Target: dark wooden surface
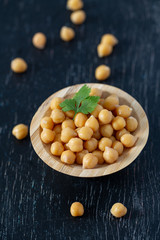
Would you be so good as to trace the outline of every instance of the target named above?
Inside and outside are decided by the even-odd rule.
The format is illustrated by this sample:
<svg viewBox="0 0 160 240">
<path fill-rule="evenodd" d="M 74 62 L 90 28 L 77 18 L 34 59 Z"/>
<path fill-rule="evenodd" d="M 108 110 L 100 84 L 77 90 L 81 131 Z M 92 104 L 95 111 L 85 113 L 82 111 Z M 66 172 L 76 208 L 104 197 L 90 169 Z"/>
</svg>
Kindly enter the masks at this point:
<svg viewBox="0 0 160 240">
<path fill-rule="evenodd" d="M 79 27 L 73 26 L 76 32 L 76 39 L 70 43 L 63 43 L 59 38 L 60 27 L 65 24 L 72 26 L 69 19 L 69 13 L 65 8 L 65 1 L 50 1 L 36 0 L 32 1 L 10 0 L 0 0 L 0 239 L 5 240 L 45 240 L 80 240 L 104 239 L 111 240 L 131 239 L 136 240 L 150 240 L 160 239 L 160 152 L 159 148 L 160 124 L 160 116 L 159 112 L 160 96 L 160 2 L 155 0 L 106 0 L 85 0 L 85 10 L 87 14 L 87 20 L 85 24 Z M 32 148 L 29 137 L 22 141 L 17 141 L 11 134 L 12 127 L 18 123 L 25 123 L 29 125 L 33 115 L 39 106 L 49 95 L 66 86 L 86 82 L 96 82 L 94 75 L 95 66 L 103 63 L 108 64 L 112 70 L 112 75 L 105 83 L 116 86 L 126 91 L 138 100 L 145 110 L 148 116 L 150 124 L 150 135 L 147 145 L 135 162 L 125 169 L 115 174 L 101 178 L 89 179 L 76 178 L 64 175 L 52 170 L 39 159 Z M 119 38 L 119 44 L 114 50 L 112 55 L 102 60 L 97 57 L 96 48 L 102 34 L 110 31 Z M 17 56 L 22 57 L 28 62 L 28 69 L 27 73 L 20 75 L 13 74 L 10 69 L 10 60 Z M 39 51 L 32 46 L 31 39 L 36 31 L 42 31 L 47 35 L 48 41 L 45 51 Z M 113 203 L 119 201 L 124 203 L 128 209 L 127 215 L 121 219 L 116 219 L 110 215 L 109 211 Z M 76 200 L 83 202 L 85 209 L 84 217 L 75 219 L 70 216 L 69 210 L 71 203 Z"/>
</svg>

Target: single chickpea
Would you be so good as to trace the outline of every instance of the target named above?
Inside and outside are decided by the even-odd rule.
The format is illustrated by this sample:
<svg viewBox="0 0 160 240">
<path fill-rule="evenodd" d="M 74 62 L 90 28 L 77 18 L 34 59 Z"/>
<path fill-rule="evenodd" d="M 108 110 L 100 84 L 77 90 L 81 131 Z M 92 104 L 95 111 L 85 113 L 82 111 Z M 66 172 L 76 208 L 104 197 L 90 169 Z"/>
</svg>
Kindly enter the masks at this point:
<svg viewBox="0 0 160 240">
<path fill-rule="evenodd" d="M 47 144 L 48 143 L 53 142 L 55 137 L 55 132 L 49 129 L 45 129 L 45 127 L 41 133 L 41 139 L 43 142 Z"/>
<path fill-rule="evenodd" d="M 97 104 L 96 109 L 95 107 L 94 111 L 91 112 L 91 116 L 92 115 L 96 118 L 98 118 L 98 116 L 101 110 L 103 110 L 103 107 L 101 105 Z"/>
<path fill-rule="evenodd" d="M 93 152 L 97 147 L 98 143 L 97 139 L 93 138 L 92 138 L 89 140 L 84 142 L 84 148 L 88 150 L 89 152 Z"/>
<path fill-rule="evenodd" d="M 83 168 L 87 169 L 91 169 L 95 167 L 96 166 L 98 162 L 98 158 L 91 153 L 87 153 L 83 158 Z"/>
<path fill-rule="evenodd" d="M 126 122 L 124 118 L 119 116 L 115 117 L 112 121 L 112 126 L 114 130 L 119 130 L 123 129 L 126 125 Z"/>
<path fill-rule="evenodd" d="M 56 125 L 53 129 L 56 134 L 57 134 L 61 133 L 62 129 L 62 128 L 61 124 L 57 124 L 59 125 Z"/>
<path fill-rule="evenodd" d="M 112 140 L 112 144 L 115 140 L 116 142 L 116 138 L 113 136 L 110 137 L 110 139 Z"/>
<path fill-rule="evenodd" d="M 131 114 L 132 112 L 132 108 L 128 107 L 130 106 L 124 105 L 122 105 L 116 108 L 116 112 L 117 116 L 120 116 L 124 118 L 128 118 Z"/>
<path fill-rule="evenodd" d="M 134 146 L 135 143 L 137 139 L 137 137 L 136 137 L 131 134 L 124 134 L 120 139 L 120 140 L 124 146 L 128 148 Z"/>
<path fill-rule="evenodd" d="M 63 26 L 60 31 L 60 37 L 62 40 L 67 42 L 72 40 L 75 36 L 75 33 L 73 29 L 69 27 Z"/>
<path fill-rule="evenodd" d="M 52 110 L 57 109 L 61 109 L 60 104 L 61 103 L 64 101 L 64 98 L 58 97 L 54 97 L 51 102 L 50 105 L 50 107 Z"/>
<path fill-rule="evenodd" d="M 100 128 L 100 132 L 103 137 L 111 138 L 109 137 L 111 137 L 113 133 L 113 129 L 111 124 L 104 124 L 106 125 L 102 125 Z"/>
<path fill-rule="evenodd" d="M 91 128 L 87 127 L 82 127 L 78 132 L 79 139 L 80 138 L 83 140 L 90 140 L 93 134 L 93 130 Z"/>
<path fill-rule="evenodd" d="M 72 204 L 70 208 L 70 212 L 73 217 L 78 217 L 83 215 L 84 213 L 84 209 L 83 205 L 79 202 L 76 202 L 72 203 Z"/>
<path fill-rule="evenodd" d="M 82 113 L 77 113 L 74 119 L 74 123 L 76 126 L 76 127 L 80 128 L 84 126 L 86 121 L 87 121 L 88 118 L 86 117 L 88 116 Z"/>
<path fill-rule="evenodd" d="M 99 102 L 97 103 L 103 107 L 104 105 L 104 103 L 105 99 L 101 98 L 100 98 Z"/>
<path fill-rule="evenodd" d="M 79 138 L 71 138 L 68 143 L 68 145 L 71 151 L 76 152 L 81 152 L 83 149 L 83 141 Z"/>
<path fill-rule="evenodd" d="M 77 132 L 76 134 L 75 130 L 71 129 L 73 128 L 68 127 L 66 128 L 64 128 L 61 133 L 61 141 L 65 143 L 69 142 L 70 139 L 77 136 Z"/>
<path fill-rule="evenodd" d="M 40 32 L 39 32 L 35 34 L 32 39 L 32 42 L 35 47 L 39 49 L 44 49 L 47 41 L 47 39 L 45 35 L 46 34 L 44 34 Z"/>
<path fill-rule="evenodd" d="M 104 44 L 111 45 L 112 46 L 116 46 L 114 45 L 118 44 L 118 40 L 114 35 L 110 34 L 104 34 L 101 39 L 101 43 Z"/>
<path fill-rule="evenodd" d="M 62 143 L 61 138 L 61 134 L 59 133 L 57 134 L 55 134 L 54 142 L 58 142 Z"/>
<path fill-rule="evenodd" d="M 108 109 L 104 109 L 102 110 L 101 110 L 98 116 L 99 120 L 102 124 L 107 124 L 111 122 L 112 120 L 112 116 L 113 118 L 112 112 L 107 110 Z"/>
<path fill-rule="evenodd" d="M 51 113 L 51 117 L 54 123 L 59 124 L 57 123 L 62 123 L 64 121 L 65 117 L 65 115 L 63 111 L 59 109 L 53 109 Z"/>
<path fill-rule="evenodd" d="M 24 59 L 20 58 L 16 58 L 12 60 L 11 63 L 11 68 L 13 72 L 18 73 L 22 73 L 26 71 L 28 67 L 26 61 Z"/>
<path fill-rule="evenodd" d="M 119 100 L 118 96 L 115 95 L 111 95 L 107 97 L 104 102 L 104 108 L 106 108 L 108 110 L 112 111 L 117 107 L 115 106 L 119 105 Z"/>
<path fill-rule="evenodd" d="M 73 129 L 75 129 L 75 125 L 73 120 L 69 119 L 65 120 L 64 120 L 62 124 L 62 129 L 69 127 Z"/>
<path fill-rule="evenodd" d="M 103 152 L 98 150 L 96 150 L 91 153 L 98 158 L 98 164 L 103 164 L 104 163 Z"/>
<path fill-rule="evenodd" d="M 68 0 L 67 2 L 67 6 L 66 6 L 68 10 L 75 11 L 83 8 L 83 1 L 81 0 Z"/>
<path fill-rule="evenodd" d="M 72 110 L 68 111 L 66 111 L 65 114 L 66 116 L 72 119 L 73 119 L 74 115 L 74 111 Z"/>
<path fill-rule="evenodd" d="M 86 14 L 83 10 L 79 10 L 74 12 L 70 15 L 70 20 L 71 20 L 73 24 L 80 25 L 81 24 L 85 21 L 86 17 Z"/>
<path fill-rule="evenodd" d="M 89 95 L 92 96 L 97 96 L 101 97 L 102 95 L 102 90 L 97 88 L 91 88 L 91 91 Z"/>
<path fill-rule="evenodd" d="M 105 44 L 100 43 L 97 47 L 98 58 L 99 56 L 101 58 L 107 56 L 111 54 L 113 50 L 113 47 L 111 45 Z"/>
<path fill-rule="evenodd" d="M 115 203 L 112 207 L 110 211 L 113 216 L 117 218 L 119 218 L 125 216 L 127 213 L 127 209 L 123 204 L 119 203 Z"/>
<path fill-rule="evenodd" d="M 23 124 L 19 124 L 15 126 L 12 131 L 12 135 L 16 137 L 16 139 L 21 140 L 25 138 L 28 134 L 28 126 Z"/>
<path fill-rule="evenodd" d="M 63 143 L 61 143 L 57 141 L 53 143 L 52 142 L 51 149 L 50 150 L 52 154 L 56 156 L 60 156 L 64 150 L 64 148 L 62 144 Z"/>
<path fill-rule="evenodd" d="M 74 164 L 76 156 L 71 150 L 66 150 L 62 152 L 61 157 L 61 161 L 66 164 L 70 164 L 68 165 L 73 164 Z"/>
<path fill-rule="evenodd" d="M 41 119 L 41 127 L 44 128 L 51 129 L 52 130 L 54 125 L 53 121 L 51 117 L 45 117 Z"/>
<path fill-rule="evenodd" d="M 114 149 L 109 147 L 105 147 L 105 150 L 103 154 L 103 157 L 106 163 L 111 164 L 115 162 L 118 158 L 118 154 L 117 150 Z"/>
<path fill-rule="evenodd" d="M 102 151 L 105 151 L 105 147 L 111 147 L 112 145 L 112 140 L 108 138 L 104 137 L 102 138 L 101 138 L 98 144 L 98 148 Z"/>
<path fill-rule="evenodd" d="M 82 150 L 81 152 L 77 152 L 76 155 L 76 163 L 80 165 L 82 165 L 83 161 L 83 157 L 86 156 L 84 155 L 88 153 L 88 150 Z"/>
<path fill-rule="evenodd" d="M 93 133 L 92 137 L 97 139 L 98 141 L 101 137 L 101 134 L 99 130 L 99 128 L 97 131 Z"/>
<path fill-rule="evenodd" d="M 130 133 L 124 128 L 116 132 L 116 139 L 119 140 L 120 140 L 121 136 L 122 136 L 127 133 Z"/>
<path fill-rule="evenodd" d="M 130 132 L 132 132 L 136 130 L 138 126 L 138 122 L 136 118 L 132 117 L 128 117 L 130 118 L 127 118 L 126 123 L 126 129 Z"/>
<path fill-rule="evenodd" d="M 97 119 L 92 115 L 87 119 L 86 123 L 85 121 L 85 126 L 91 128 L 95 133 L 99 128 L 99 123 Z"/>
<path fill-rule="evenodd" d="M 109 67 L 105 65 L 101 65 L 97 67 L 95 71 L 95 78 L 100 81 L 104 81 L 105 80 L 110 76 L 111 72 L 111 71 L 110 67 Z"/>
<path fill-rule="evenodd" d="M 116 150 L 117 150 L 118 154 L 121 155 L 122 154 L 124 149 L 123 144 L 119 141 L 114 141 L 112 145 L 112 148 Z"/>
</svg>

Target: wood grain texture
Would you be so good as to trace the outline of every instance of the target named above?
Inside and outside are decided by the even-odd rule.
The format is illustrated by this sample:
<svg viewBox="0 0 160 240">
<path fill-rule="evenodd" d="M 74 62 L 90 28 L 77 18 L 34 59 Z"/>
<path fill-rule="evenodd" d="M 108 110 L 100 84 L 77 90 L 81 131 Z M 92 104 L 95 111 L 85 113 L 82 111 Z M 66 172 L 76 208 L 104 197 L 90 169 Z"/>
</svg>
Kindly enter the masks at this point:
<svg viewBox="0 0 160 240">
<path fill-rule="evenodd" d="M 5 240 L 84 240 L 105 240 L 159 240 L 160 232 L 160 166 L 159 162 L 160 156 L 159 146 L 160 126 L 160 115 L 159 111 L 160 99 L 160 4 L 158 0 L 120 0 L 85 0 L 85 10 L 87 14 L 87 19 L 84 25 L 76 27 L 71 24 L 69 19 L 70 13 L 65 8 L 66 1 L 40 1 L 0 0 L 0 146 L 0 239 Z M 53 170 L 37 157 L 31 145 L 29 137 L 20 142 L 15 139 L 11 134 L 12 127 L 16 124 L 22 122 L 29 125 L 34 114 L 43 101 L 54 92 L 70 85 L 88 82 L 96 82 L 94 75 L 95 68 L 100 64 L 106 64 L 110 66 L 112 71 L 111 77 L 105 83 L 118 87 L 129 93 L 141 104 L 148 116 L 150 128 L 149 140 L 145 148 L 133 164 L 119 172 L 106 177 L 87 179 L 70 177 Z M 119 43 L 115 48 L 112 55 L 103 59 L 97 58 L 96 47 L 100 40 L 102 33 L 111 32 L 119 39 Z M 10 69 L 10 60 L 18 56 L 24 58 L 28 64 L 28 71 L 21 75 L 13 74 Z M 59 38 L 59 28 L 65 24 L 73 27 L 76 32 L 76 39 L 69 43 L 63 43 Z M 34 33 L 40 31 L 44 32 L 48 39 L 45 51 L 39 51 L 32 46 L 31 39 Z M 118 201 L 124 203 L 128 209 L 127 215 L 121 219 L 114 219 L 109 212 L 111 205 Z M 75 200 L 83 202 L 85 209 L 85 214 L 83 218 L 71 218 L 69 211 L 70 205 Z"/>
</svg>

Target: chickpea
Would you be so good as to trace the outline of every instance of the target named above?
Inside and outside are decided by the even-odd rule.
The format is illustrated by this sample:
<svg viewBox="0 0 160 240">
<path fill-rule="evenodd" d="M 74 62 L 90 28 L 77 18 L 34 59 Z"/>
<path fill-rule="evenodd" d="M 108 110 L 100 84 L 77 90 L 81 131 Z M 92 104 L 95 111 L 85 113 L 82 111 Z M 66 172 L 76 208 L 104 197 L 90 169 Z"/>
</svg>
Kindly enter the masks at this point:
<svg viewBox="0 0 160 240">
<path fill-rule="evenodd" d="M 105 99 L 104 104 L 104 108 L 106 108 L 108 110 L 113 111 L 119 103 L 119 99 L 118 96 L 114 95 L 111 95 Z"/>
<path fill-rule="evenodd" d="M 97 88 L 91 88 L 91 91 L 89 95 L 92 96 L 97 96 L 101 97 L 102 95 L 102 90 Z"/>
<path fill-rule="evenodd" d="M 55 126 L 54 129 L 53 129 L 56 134 L 61 133 L 62 129 L 62 128 L 61 124 L 59 124 Z"/>
<path fill-rule="evenodd" d="M 85 122 L 85 126 L 91 128 L 95 133 L 99 128 L 99 123 L 97 119 L 92 115 L 91 114 L 90 118 L 87 118 L 89 119 Z"/>
<path fill-rule="evenodd" d="M 111 71 L 110 67 L 109 67 L 105 65 L 101 65 L 97 67 L 95 71 L 95 78 L 100 81 L 104 81 L 105 80 L 110 76 L 111 72 Z"/>
<path fill-rule="evenodd" d="M 116 108 L 116 113 L 119 117 L 120 116 L 124 118 L 128 118 L 130 116 L 132 112 L 132 108 L 128 107 L 130 106 L 124 105 L 122 105 Z"/>
<path fill-rule="evenodd" d="M 83 8 L 83 1 L 81 0 L 68 0 L 67 3 L 67 9 L 73 11 L 75 11 Z"/>
<path fill-rule="evenodd" d="M 112 122 L 112 126 L 114 130 L 119 130 L 123 129 L 126 125 L 126 122 L 124 118 L 119 116 L 118 116 L 114 118 Z"/>
<path fill-rule="evenodd" d="M 106 163 L 111 164 L 115 162 L 118 158 L 118 154 L 117 150 L 114 149 L 109 147 L 105 147 L 105 150 L 103 154 L 103 157 Z"/>
<path fill-rule="evenodd" d="M 93 130 L 91 128 L 87 127 L 82 127 L 78 132 L 79 139 L 80 138 L 83 140 L 90 140 L 93 134 Z"/>
<path fill-rule="evenodd" d="M 111 122 L 112 120 L 112 116 L 113 118 L 112 112 L 107 110 L 108 109 L 104 109 L 102 110 L 101 110 L 98 116 L 99 120 L 102 124 L 107 124 Z"/>
<path fill-rule="evenodd" d="M 61 141 L 65 143 L 69 142 L 70 139 L 77 136 L 77 132 L 76 134 L 75 130 L 71 129 L 73 128 L 68 127 L 66 128 L 64 128 L 61 133 Z"/>
<path fill-rule="evenodd" d="M 105 44 L 100 43 L 97 47 L 98 58 L 99 56 L 101 58 L 107 56 L 111 54 L 113 50 L 113 47 L 111 45 Z"/>
<path fill-rule="evenodd" d="M 83 168 L 87 169 L 91 169 L 95 167 L 96 166 L 98 162 L 98 158 L 91 153 L 87 153 L 83 158 Z"/>
<path fill-rule="evenodd" d="M 116 46 L 114 45 L 118 44 L 118 40 L 114 35 L 110 34 L 104 34 L 101 39 L 101 43 L 104 44 L 111 45 L 112 46 Z"/>
<path fill-rule="evenodd" d="M 78 131 L 82 128 L 76 128 L 75 130 L 78 135 Z"/>
<path fill-rule="evenodd" d="M 44 49 L 47 41 L 47 39 L 45 35 L 46 34 L 44 34 L 40 32 L 39 32 L 35 34 L 32 39 L 32 42 L 35 47 L 39 49 Z"/>
<path fill-rule="evenodd" d="M 68 119 L 64 121 L 63 121 L 62 125 L 62 129 L 69 127 L 73 129 L 75 129 L 75 125 L 73 120 L 69 119 Z"/>
<path fill-rule="evenodd" d="M 28 67 L 26 61 L 24 59 L 20 58 L 16 58 L 12 60 L 11 63 L 11 68 L 13 72 L 18 73 L 22 73 L 26 71 Z"/>
<path fill-rule="evenodd" d="M 61 161 L 66 164 L 70 164 L 68 165 L 73 164 L 74 164 L 76 156 L 71 150 L 66 150 L 62 152 L 61 157 Z"/>
<path fill-rule="evenodd" d="M 132 132 L 136 130 L 138 126 L 138 122 L 137 119 L 136 119 L 133 117 L 129 117 L 128 119 L 127 117 L 126 123 L 126 127 L 129 132 Z"/>
<path fill-rule="evenodd" d="M 52 142 L 51 149 L 50 150 L 52 154 L 56 156 L 60 156 L 64 150 L 64 148 L 62 144 L 63 143 L 61 143 L 57 141 L 53 143 Z"/>
<path fill-rule="evenodd" d="M 127 133 L 130 133 L 124 128 L 116 132 L 116 139 L 119 140 L 120 140 L 121 136 L 122 136 Z"/>
<path fill-rule="evenodd" d="M 119 218 L 125 216 L 127 212 L 127 209 L 123 204 L 119 203 L 115 203 L 112 207 L 110 211 L 113 216 L 117 218 Z"/>
<path fill-rule="evenodd" d="M 123 144 L 119 141 L 114 141 L 112 145 L 112 148 L 116 150 L 117 150 L 118 154 L 121 155 L 122 154 L 124 149 Z"/>
<path fill-rule="evenodd" d="M 81 152 L 83 149 L 83 141 L 79 138 L 71 138 L 68 143 L 68 145 L 71 151 L 76 152 Z"/>
<path fill-rule="evenodd" d="M 55 134 L 54 142 L 58 142 L 62 143 L 61 138 L 61 134 L 59 133 L 57 134 Z"/>
<path fill-rule="evenodd" d="M 96 150 L 91 153 L 98 158 L 98 164 L 103 164 L 104 163 L 103 152 L 98 150 Z"/>
<path fill-rule="evenodd" d="M 73 119 L 74 115 L 74 111 L 72 110 L 68 111 L 66 111 L 65 114 L 66 116 Z"/>
<path fill-rule="evenodd" d="M 83 205 L 79 202 L 76 202 L 72 203 L 72 204 L 70 208 L 70 212 L 73 217 L 78 217 L 83 215 L 84 213 L 84 209 Z"/>
<path fill-rule="evenodd" d="M 65 143 L 64 146 L 65 151 L 66 150 L 70 150 L 68 143 Z"/>
<path fill-rule="evenodd" d="M 86 121 L 87 121 L 88 118 L 86 117 L 88 116 L 82 113 L 77 113 L 74 119 L 74 124 L 75 122 L 76 127 L 80 128 L 84 126 Z"/>
<path fill-rule="evenodd" d="M 112 140 L 108 138 L 104 137 L 102 138 L 101 138 L 98 144 L 98 148 L 102 151 L 105 151 L 105 147 L 111 147 L 112 145 Z"/>
<path fill-rule="evenodd" d="M 73 24 L 80 25 L 81 24 L 85 21 L 86 17 L 86 14 L 83 10 L 79 10 L 74 12 L 70 15 L 70 20 L 71 20 Z"/>
<path fill-rule="evenodd" d="M 110 138 L 111 137 L 113 133 L 113 129 L 111 124 L 105 124 L 107 125 L 102 125 L 100 128 L 100 132 L 103 137 L 107 137 Z"/>
<path fill-rule="evenodd" d="M 97 139 L 98 141 L 101 137 L 101 134 L 99 130 L 99 128 L 97 131 L 93 133 L 92 137 Z"/>
<path fill-rule="evenodd" d="M 52 110 L 57 109 L 61 109 L 60 104 L 61 103 L 64 101 L 64 98 L 58 97 L 54 97 L 51 102 L 50 105 L 50 107 Z"/>
<path fill-rule="evenodd" d="M 84 142 L 84 148 L 88 150 L 89 152 L 93 152 L 97 147 L 98 143 L 97 139 L 93 138 L 92 138 L 89 140 Z"/>
<path fill-rule="evenodd" d="M 75 36 L 75 33 L 73 29 L 69 27 L 63 26 L 60 31 L 60 37 L 62 40 L 67 42 L 72 40 Z"/>
<path fill-rule="evenodd" d="M 137 137 L 136 137 L 131 134 L 124 134 L 120 139 L 120 140 L 124 146 L 128 148 L 133 146 L 135 143 L 137 139 Z"/>
<path fill-rule="evenodd" d="M 82 150 L 81 152 L 77 152 L 76 155 L 76 163 L 82 165 L 83 161 L 83 157 L 86 156 L 84 155 L 88 153 L 88 150 Z"/>
<path fill-rule="evenodd" d="M 97 118 L 101 110 L 103 110 L 103 107 L 101 105 L 97 104 L 96 109 L 95 107 L 94 111 L 91 112 L 91 116 L 92 115 L 96 118 Z"/>
<path fill-rule="evenodd" d="M 59 124 L 57 123 L 62 123 L 64 121 L 65 117 L 65 115 L 63 111 L 59 109 L 54 109 L 53 111 L 52 109 L 51 116 L 51 117 L 54 123 Z"/>
<path fill-rule="evenodd" d="M 51 117 L 45 117 L 41 119 L 41 127 L 44 128 L 51 129 L 52 130 L 54 125 L 53 121 Z"/>
<path fill-rule="evenodd" d="M 113 136 L 110 137 L 110 139 L 112 140 L 112 144 L 115 140 L 116 142 L 116 138 Z"/>
<path fill-rule="evenodd" d="M 106 100 L 101 98 L 98 103 L 100 105 L 103 107 L 104 105 L 104 101 Z"/>
<path fill-rule="evenodd" d="M 19 124 L 15 126 L 12 131 L 12 135 L 16 137 L 16 139 L 21 140 L 25 138 L 28 134 L 28 126 L 23 124 Z"/>
<path fill-rule="evenodd" d="M 41 139 L 43 142 L 47 144 L 48 143 L 53 142 L 55 137 L 55 132 L 49 129 L 45 129 L 45 127 L 41 133 Z"/>
</svg>

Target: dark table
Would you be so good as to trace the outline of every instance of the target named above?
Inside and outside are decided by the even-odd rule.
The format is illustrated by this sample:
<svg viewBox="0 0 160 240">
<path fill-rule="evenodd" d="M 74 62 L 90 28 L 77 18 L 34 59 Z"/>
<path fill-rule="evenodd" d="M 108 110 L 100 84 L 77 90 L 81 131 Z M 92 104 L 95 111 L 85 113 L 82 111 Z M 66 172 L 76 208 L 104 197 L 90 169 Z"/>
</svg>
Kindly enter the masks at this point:
<svg viewBox="0 0 160 240">
<path fill-rule="evenodd" d="M 87 14 L 87 19 L 86 23 L 78 27 L 73 26 L 69 19 L 70 14 L 65 7 L 65 1 L 50 1 L 34 0 L 30 1 L 12 0 L 0 0 L 0 7 L 0 239 L 5 240 L 33 240 L 50 239 L 65 240 L 84 240 L 100 239 L 117 240 L 121 239 L 130 240 L 149 240 L 160 239 L 160 162 L 159 138 L 160 134 L 160 116 L 159 112 L 160 94 L 160 2 L 156 0 L 121 0 L 86 0 L 84 8 Z M 112 70 L 112 75 L 105 83 L 118 87 L 126 91 L 138 100 L 145 110 L 148 116 L 150 124 L 150 135 L 147 145 L 136 161 L 122 171 L 105 177 L 90 179 L 71 177 L 57 172 L 48 167 L 42 160 L 38 158 L 33 149 L 29 138 L 19 141 L 14 138 L 11 133 L 13 126 L 21 122 L 29 125 L 33 115 L 42 102 L 49 96 L 56 91 L 67 86 L 79 83 L 95 82 L 94 73 L 96 66 L 103 63 L 109 65 Z M 96 47 L 102 35 L 107 32 L 113 33 L 119 40 L 119 44 L 115 48 L 112 55 L 104 59 L 98 59 L 96 51 Z M 25 74 L 19 75 L 12 73 L 10 67 L 10 61 L 17 56 L 22 57 L 28 62 L 28 70 Z M 34 32 L 43 31 L 48 37 L 47 48 L 43 51 L 39 51 L 32 46 L 31 40 Z M 74 28 L 76 32 L 76 37 L 74 41 L 69 43 L 63 43 L 59 38 L 60 27 L 65 24 Z M 124 203 L 128 209 L 128 213 L 124 218 L 116 219 L 109 212 L 112 205 L 118 201 Z M 76 200 L 83 202 L 85 209 L 85 215 L 81 218 L 73 218 L 70 214 L 69 210 L 71 203 Z"/>
</svg>

